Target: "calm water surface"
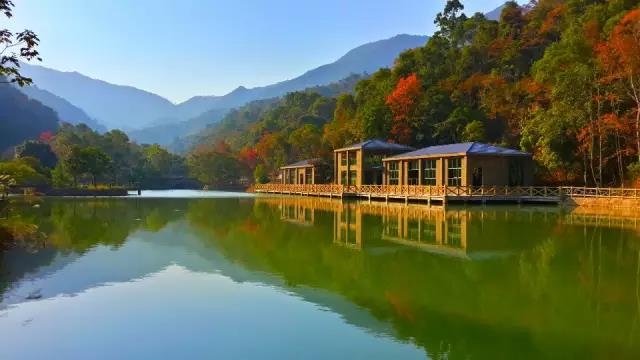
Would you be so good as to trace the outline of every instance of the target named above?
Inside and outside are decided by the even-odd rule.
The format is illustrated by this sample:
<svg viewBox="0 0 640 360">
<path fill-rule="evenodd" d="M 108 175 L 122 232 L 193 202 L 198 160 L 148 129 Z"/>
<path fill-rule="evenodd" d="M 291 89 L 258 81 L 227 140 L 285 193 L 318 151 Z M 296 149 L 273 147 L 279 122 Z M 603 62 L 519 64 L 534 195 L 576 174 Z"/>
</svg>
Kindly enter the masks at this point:
<svg viewBox="0 0 640 360">
<path fill-rule="evenodd" d="M 0 359 L 183 359 L 187 358 L 354 359 L 514 359 L 564 358 L 597 359 L 640 358 L 640 220 L 612 215 L 592 215 L 541 207 L 450 207 L 445 210 L 416 205 L 351 203 L 311 198 L 259 197 L 225 193 L 151 192 L 140 198 L 104 199 L 48 199 L 16 203 L 0 222 L 37 231 L 32 248 L 0 252 Z"/>
</svg>

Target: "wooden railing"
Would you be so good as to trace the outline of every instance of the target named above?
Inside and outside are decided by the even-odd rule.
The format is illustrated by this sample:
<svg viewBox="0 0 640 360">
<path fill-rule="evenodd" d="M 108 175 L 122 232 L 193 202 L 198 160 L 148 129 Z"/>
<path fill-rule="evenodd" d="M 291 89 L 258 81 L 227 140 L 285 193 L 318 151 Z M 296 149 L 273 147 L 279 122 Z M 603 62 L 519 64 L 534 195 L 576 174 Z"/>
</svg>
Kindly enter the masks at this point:
<svg viewBox="0 0 640 360">
<path fill-rule="evenodd" d="M 636 188 L 599 188 L 577 187 L 561 187 L 563 195 L 571 198 L 609 198 L 640 199 L 640 189 Z"/>
<path fill-rule="evenodd" d="M 521 198 L 584 198 L 588 197 L 611 198 L 640 199 L 640 189 L 630 188 L 603 188 L 567 187 L 526 186 L 522 187 L 498 186 L 432 186 L 410 185 L 370 185 L 346 186 L 331 184 L 312 184 L 306 185 L 284 184 L 256 184 L 254 190 L 258 192 L 293 193 L 324 194 L 346 194 L 380 196 L 438 197 L 479 197 L 494 198 L 498 197 Z"/>
<path fill-rule="evenodd" d="M 318 194 L 351 194 L 360 195 L 383 196 L 454 197 L 521 197 L 544 198 L 605 198 L 640 199 L 640 189 L 630 188 L 596 188 L 563 186 L 559 187 L 539 186 L 444 186 L 400 185 L 372 185 L 346 186 L 331 184 L 315 184 L 305 185 L 283 184 L 256 184 L 254 190 L 258 192 L 293 193 Z"/>
<path fill-rule="evenodd" d="M 503 196 L 532 197 L 559 197 L 563 195 L 562 188 L 554 187 L 519 187 L 497 186 L 431 186 L 409 185 L 370 185 L 346 186 L 331 184 L 311 184 L 307 185 L 287 184 L 257 184 L 254 191 L 261 192 L 294 193 L 323 193 L 342 194 L 346 193 L 353 194 L 387 195 L 392 196 L 412 196 L 429 197 L 456 196 L 499 197 Z"/>
</svg>

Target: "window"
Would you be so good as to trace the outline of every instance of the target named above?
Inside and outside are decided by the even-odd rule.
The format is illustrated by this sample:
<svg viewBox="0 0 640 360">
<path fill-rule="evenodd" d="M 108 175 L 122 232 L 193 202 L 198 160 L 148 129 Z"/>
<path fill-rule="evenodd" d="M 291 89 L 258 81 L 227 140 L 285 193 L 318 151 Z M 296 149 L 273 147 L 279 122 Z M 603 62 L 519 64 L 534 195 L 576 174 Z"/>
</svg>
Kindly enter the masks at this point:
<svg viewBox="0 0 640 360">
<path fill-rule="evenodd" d="M 357 152 L 350 152 L 348 153 L 349 159 L 349 164 L 352 165 L 357 165 Z"/>
<path fill-rule="evenodd" d="M 313 184 L 312 169 L 310 168 L 306 168 L 305 171 L 305 184 Z"/>
<path fill-rule="evenodd" d="M 341 180 L 340 184 L 343 185 L 347 185 L 347 173 L 346 171 L 342 171 L 341 174 Z"/>
<path fill-rule="evenodd" d="M 436 165 L 437 161 L 434 159 L 426 159 L 428 160 L 423 160 L 423 185 L 436 185 L 436 177 L 437 171 Z"/>
<path fill-rule="evenodd" d="M 349 185 L 356 185 L 357 181 L 357 171 L 350 171 L 349 174 Z"/>
<path fill-rule="evenodd" d="M 346 166 L 347 164 L 347 152 L 343 152 L 339 154 L 341 160 L 341 164 L 342 166 Z"/>
<path fill-rule="evenodd" d="M 398 185 L 399 183 L 399 163 L 397 162 L 389 162 L 388 165 L 388 177 L 389 175 L 388 184 L 391 185 Z"/>
<path fill-rule="evenodd" d="M 418 160 L 408 161 L 408 177 L 407 181 L 408 185 L 417 185 L 420 176 L 419 169 L 419 162 Z"/>
<path fill-rule="evenodd" d="M 294 170 L 290 169 L 288 169 L 288 183 L 291 184 L 295 184 L 296 180 L 296 175 Z"/>
<path fill-rule="evenodd" d="M 448 175 L 447 177 L 449 186 L 462 186 L 462 158 L 453 158 L 447 160 L 448 170 Z"/>
</svg>

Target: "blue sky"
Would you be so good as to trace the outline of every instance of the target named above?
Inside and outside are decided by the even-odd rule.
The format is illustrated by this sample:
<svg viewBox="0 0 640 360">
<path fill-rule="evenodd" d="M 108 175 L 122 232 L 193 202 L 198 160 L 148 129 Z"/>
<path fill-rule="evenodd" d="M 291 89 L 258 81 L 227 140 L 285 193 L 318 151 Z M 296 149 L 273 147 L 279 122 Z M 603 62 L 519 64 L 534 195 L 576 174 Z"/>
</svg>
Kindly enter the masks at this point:
<svg viewBox="0 0 640 360">
<path fill-rule="evenodd" d="M 365 43 L 391 37 L 397 34 L 431 34 L 434 30 L 433 20 L 446 1 L 415 0 L 181 0 L 18 0 L 10 27 L 15 30 L 27 27 L 37 32 L 41 39 L 42 65 L 65 71 L 75 71 L 113 83 L 133 86 L 159 94 L 177 103 L 196 95 L 222 95 L 241 85 L 248 87 L 265 85 L 295 77 L 315 67 L 334 61 L 349 50 Z M 467 13 L 487 12 L 499 6 L 505 0 L 463 0 Z"/>
</svg>

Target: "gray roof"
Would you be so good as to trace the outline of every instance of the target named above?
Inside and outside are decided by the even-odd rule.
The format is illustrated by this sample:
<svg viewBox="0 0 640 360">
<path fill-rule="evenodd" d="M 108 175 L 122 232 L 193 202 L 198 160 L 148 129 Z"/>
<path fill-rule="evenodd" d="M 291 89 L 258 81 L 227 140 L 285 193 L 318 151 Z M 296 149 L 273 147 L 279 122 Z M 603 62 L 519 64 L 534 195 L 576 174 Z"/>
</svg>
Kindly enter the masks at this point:
<svg viewBox="0 0 640 360">
<path fill-rule="evenodd" d="M 470 142 L 468 143 L 462 143 L 443 145 L 430 146 L 414 151 L 405 153 L 390 157 L 387 159 L 398 159 L 423 156 L 443 155 L 452 154 L 466 154 L 489 155 L 516 156 L 529 156 L 531 154 L 517 150 L 476 142 Z"/>
<path fill-rule="evenodd" d="M 411 151 L 416 148 L 400 144 L 392 143 L 379 139 L 372 139 L 334 150 L 335 151 L 339 151 L 353 149 L 359 149 L 377 151 L 389 151 L 396 152 L 407 151 Z"/>
<path fill-rule="evenodd" d="M 282 168 L 296 168 L 314 166 L 320 164 L 324 162 L 322 159 L 318 158 L 313 158 L 315 159 L 309 159 L 303 160 L 281 167 Z"/>
</svg>

